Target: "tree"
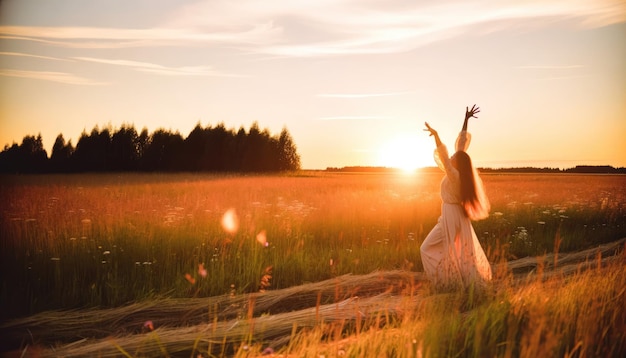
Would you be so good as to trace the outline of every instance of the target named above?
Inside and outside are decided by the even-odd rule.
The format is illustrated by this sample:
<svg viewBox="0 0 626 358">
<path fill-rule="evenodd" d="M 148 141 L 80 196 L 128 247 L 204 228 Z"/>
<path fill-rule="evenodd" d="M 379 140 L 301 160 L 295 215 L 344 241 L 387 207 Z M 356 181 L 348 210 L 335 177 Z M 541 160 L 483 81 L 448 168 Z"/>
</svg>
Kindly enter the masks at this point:
<svg viewBox="0 0 626 358">
<path fill-rule="evenodd" d="M 0 171 L 4 173 L 19 173 L 19 156 L 20 148 L 18 144 L 14 142 L 11 146 L 6 145 L 4 149 L 0 155 Z"/>
<path fill-rule="evenodd" d="M 139 139 L 136 131 L 133 127 L 127 126 L 123 126 L 111 137 L 110 154 L 110 169 L 117 171 L 133 171 L 138 169 L 139 149 Z"/>
<path fill-rule="evenodd" d="M 203 129 L 200 123 L 198 123 L 184 141 L 183 157 L 181 158 L 182 164 L 185 170 L 196 171 L 206 169 L 204 163 L 206 160 L 205 155 L 205 149 L 208 139 L 207 130 Z"/>
<path fill-rule="evenodd" d="M 71 167 L 71 157 L 75 149 L 72 147 L 71 140 L 66 144 L 63 135 L 59 134 L 56 139 L 52 149 L 52 153 L 50 159 L 50 171 L 55 172 L 62 172 L 62 173 L 70 171 Z"/>
<path fill-rule="evenodd" d="M 25 136 L 21 145 L 6 146 L 0 154 L 0 172 L 10 173 L 68 172 L 132 171 L 136 170 L 153 171 L 173 171 L 258 172 L 296 170 L 300 168 L 300 157 L 289 133 L 285 127 L 279 136 L 273 136 L 268 129 L 260 130 L 258 122 L 254 122 L 247 133 L 243 126 L 236 132 L 232 129 L 227 129 L 222 122 L 214 127 L 203 128 L 199 122 L 185 139 L 179 134 L 160 129 L 150 135 L 145 127 L 138 136 L 134 126 L 125 125 L 113 132 L 110 125 L 100 130 L 96 125 L 90 133 L 83 131 L 74 149 L 70 140 L 67 144 L 62 134 L 57 135 L 49 161 L 40 136 Z"/>
<path fill-rule="evenodd" d="M 79 139 L 76 148 L 72 157 L 73 169 L 80 172 L 89 171 L 105 171 L 110 170 L 110 152 L 111 140 L 110 131 L 107 127 L 101 131 L 95 126 L 89 135 L 84 130 Z"/>
<path fill-rule="evenodd" d="M 278 144 L 278 154 L 279 156 L 278 161 L 279 163 L 278 170 L 284 171 L 287 170 L 300 170 L 300 157 L 297 152 L 297 148 L 293 141 L 291 136 L 286 127 L 283 127 L 279 137 Z"/>
<path fill-rule="evenodd" d="M 150 171 L 178 171 L 183 169 L 181 159 L 184 154 L 184 141 L 182 137 L 179 133 L 172 133 L 160 128 L 152 134 L 150 142 L 145 151 L 142 161 L 142 169 Z"/>
</svg>

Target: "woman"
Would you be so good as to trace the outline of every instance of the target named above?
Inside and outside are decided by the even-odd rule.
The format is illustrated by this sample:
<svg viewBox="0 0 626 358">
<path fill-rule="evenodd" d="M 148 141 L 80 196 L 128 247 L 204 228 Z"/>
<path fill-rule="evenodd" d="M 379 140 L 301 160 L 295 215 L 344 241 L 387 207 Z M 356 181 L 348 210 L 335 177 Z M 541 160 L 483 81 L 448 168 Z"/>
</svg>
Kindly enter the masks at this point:
<svg viewBox="0 0 626 358">
<path fill-rule="evenodd" d="M 472 166 L 470 157 L 465 151 L 469 145 L 471 137 L 467 130 L 468 120 L 481 111 L 474 105 L 471 110 L 466 109 L 465 118 L 462 129 L 456 141 L 456 153 L 450 158 L 446 147 L 441 141 L 436 130 L 426 123 L 426 129 L 435 140 L 436 144 L 435 159 L 438 165 L 446 174 L 441 183 L 442 210 L 438 222 L 428 235 L 420 248 L 422 261 L 425 272 L 436 288 L 445 290 L 468 287 L 474 283 L 482 286 L 491 279 L 492 274 L 490 265 L 473 229 L 471 220 L 479 220 L 487 217 L 490 207 L 489 203 L 485 195 L 480 178 Z"/>
</svg>

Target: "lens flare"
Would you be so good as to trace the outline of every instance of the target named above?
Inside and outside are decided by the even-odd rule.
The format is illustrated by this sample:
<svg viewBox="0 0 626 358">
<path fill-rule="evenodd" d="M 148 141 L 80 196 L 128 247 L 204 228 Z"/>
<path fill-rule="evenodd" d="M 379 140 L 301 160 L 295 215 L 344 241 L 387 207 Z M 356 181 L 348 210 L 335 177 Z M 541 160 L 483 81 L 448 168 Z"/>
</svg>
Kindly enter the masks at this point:
<svg viewBox="0 0 626 358">
<path fill-rule="evenodd" d="M 267 241 L 266 232 L 267 231 L 263 230 L 256 235 L 256 239 L 259 243 L 265 247 L 266 247 L 269 245 Z"/>
<path fill-rule="evenodd" d="M 203 263 L 199 263 L 201 264 L 198 264 L 198 274 L 203 278 L 207 276 L 207 271 L 204 267 Z"/>
<path fill-rule="evenodd" d="M 235 209 L 231 208 L 232 209 L 227 210 L 223 216 L 221 220 L 221 224 L 223 229 L 228 233 L 230 234 L 234 234 L 238 231 L 239 227 L 239 219 L 236 213 Z"/>
<path fill-rule="evenodd" d="M 193 278 L 190 274 L 186 273 L 185 276 L 186 280 L 192 285 L 194 285 L 196 282 L 195 278 Z"/>
</svg>

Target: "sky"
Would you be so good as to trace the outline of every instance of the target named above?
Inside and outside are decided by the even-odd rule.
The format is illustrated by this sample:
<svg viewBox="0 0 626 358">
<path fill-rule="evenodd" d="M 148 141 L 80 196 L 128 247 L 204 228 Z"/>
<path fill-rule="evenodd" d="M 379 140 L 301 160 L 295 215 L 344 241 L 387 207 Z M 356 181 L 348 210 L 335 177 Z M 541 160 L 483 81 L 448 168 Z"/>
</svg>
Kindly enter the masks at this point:
<svg viewBox="0 0 626 358">
<path fill-rule="evenodd" d="M 426 121 L 439 132 L 443 142 L 452 147 L 462 124 L 466 106 L 478 105 L 482 111 L 468 124 L 473 140 L 468 151 L 477 167 L 535 166 L 568 168 L 577 165 L 626 165 L 626 1 L 604 0 L 541 0 L 457 1 L 289 0 L 282 1 L 224 0 L 1 0 L 0 5 L 0 146 L 21 143 L 23 136 L 41 134 L 49 156 L 58 133 L 76 145 L 81 133 L 97 127 L 130 125 L 152 132 L 161 128 L 187 135 L 199 123 L 204 127 L 222 123 L 229 129 L 249 128 L 254 121 L 277 136 L 285 126 L 293 136 L 304 169 L 351 166 L 434 167 L 434 141 L 423 129 Z"/>
</svg>

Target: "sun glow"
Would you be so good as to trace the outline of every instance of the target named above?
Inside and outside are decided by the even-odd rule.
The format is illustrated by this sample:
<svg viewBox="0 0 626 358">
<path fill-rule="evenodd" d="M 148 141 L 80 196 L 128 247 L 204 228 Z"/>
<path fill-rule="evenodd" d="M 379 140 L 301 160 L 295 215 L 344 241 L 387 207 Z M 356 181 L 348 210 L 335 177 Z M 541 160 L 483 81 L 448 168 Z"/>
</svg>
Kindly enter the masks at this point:
<svg viewBox="0 0 626 358">
<path fill-rule="evenodd" d="M 418 139 L 417 136 L 410 136 L 399 136 L 390 140 L 382 145 L 378 153 L 378 165 L 388 167 L 397 168 L 407 172 L 412 172 L 419 168 L 435 165 L 433 158 L 433 148 L 426 141 Z"/>
</svg>

